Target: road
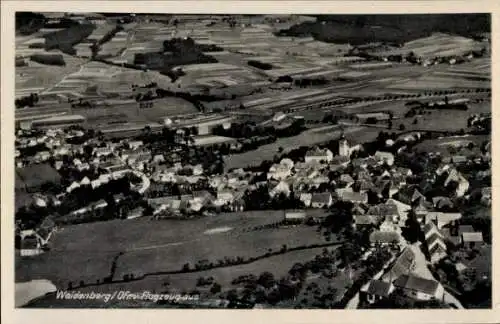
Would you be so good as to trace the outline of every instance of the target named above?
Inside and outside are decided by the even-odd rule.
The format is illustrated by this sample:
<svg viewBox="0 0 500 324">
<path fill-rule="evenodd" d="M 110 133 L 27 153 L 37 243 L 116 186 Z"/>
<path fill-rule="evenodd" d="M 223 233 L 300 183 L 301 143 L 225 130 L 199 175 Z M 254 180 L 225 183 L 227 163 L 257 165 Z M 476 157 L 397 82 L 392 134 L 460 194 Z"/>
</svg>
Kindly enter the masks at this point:
<svg viewBox="0 0 500 324">
<path fill-rule="evenodd" d="M 423 253 L 420 248 L 419 243 L 417 243 L 409 246 L 415 254 L 415 263 L 416 265 L 413 273 L 423 278 L 435 280 L 431 272 L 428 267 L 428 263 Z M 458 300 L 446 290 L 444 292 L 444 302 L 448 304 L 452 304 L 456 306 L 456 308 L 461 309 L 465 309 Z"/>
</svg>

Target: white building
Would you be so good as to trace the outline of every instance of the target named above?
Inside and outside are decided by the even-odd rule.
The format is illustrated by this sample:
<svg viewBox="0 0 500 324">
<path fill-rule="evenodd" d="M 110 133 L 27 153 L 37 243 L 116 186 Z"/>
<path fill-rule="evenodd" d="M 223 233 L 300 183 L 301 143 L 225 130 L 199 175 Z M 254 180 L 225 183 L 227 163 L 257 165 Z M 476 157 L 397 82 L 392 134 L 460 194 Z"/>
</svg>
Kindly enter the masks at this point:
<svg viewBox="0 0 500 324">
<path fill-rule="evenodd" d="M 316 149 L 306 153 L 305 160 L 306 163 L 317 162 L 331 162 L 333 158 L 333 154 L 330 150 L 326 149 L 320 150 L 322 149 Z"/>
</svg>

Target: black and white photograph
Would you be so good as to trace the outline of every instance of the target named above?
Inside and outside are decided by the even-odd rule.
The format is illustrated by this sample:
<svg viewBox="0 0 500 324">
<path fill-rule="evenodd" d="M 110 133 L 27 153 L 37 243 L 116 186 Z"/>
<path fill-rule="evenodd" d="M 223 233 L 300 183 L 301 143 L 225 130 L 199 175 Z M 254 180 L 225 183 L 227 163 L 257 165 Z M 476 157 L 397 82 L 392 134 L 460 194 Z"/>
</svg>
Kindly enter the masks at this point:
<svg viewBox="0 0 500 324">
<path fill-rule="evenodd" d="M 15 20 L 15 97 L 11 97 L 15 124 L 13 214 L 2 214 L 2 218 L 13 219 L 15 308 L 42 309 L 316 309 L 445 309 L 449 310 L 492 309 L 492 101 L 491 13 L 349 14 L 336 13 L 252 14 L 175 13 L 175 7 L 166 12 L 98 12 L 55 12 L 57 5 L 42 11 L 16 11 Z"/>
</svg>

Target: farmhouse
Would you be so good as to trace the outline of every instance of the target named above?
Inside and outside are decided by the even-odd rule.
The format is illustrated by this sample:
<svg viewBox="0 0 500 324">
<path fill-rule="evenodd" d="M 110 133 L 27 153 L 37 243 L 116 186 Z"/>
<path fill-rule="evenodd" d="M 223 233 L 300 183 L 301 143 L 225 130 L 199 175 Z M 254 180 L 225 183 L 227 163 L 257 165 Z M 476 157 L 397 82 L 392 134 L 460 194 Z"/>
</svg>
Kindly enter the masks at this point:
<svg viewBox="0 0 500 324">
<path fill-rule="evenodd" d="M 370 234 L 369 240 L 372 245 L 372 246 L 379 245 L 384 245 L 397 244 L 399 243 L 401 238 L 400 236 L 397 232 L 375 231 Z"/>
<path fill-rule="evenodd" d="M 325 148 L 326 149 L 321 149 L 317 148 L 315 149 L 307 152 L 305 156 L 305 162 L 308 163 L 315 161 L 318 162 L 328 162 L 332 161 L 333 157 L 333 153 L 329 150 Z"/>
<path fill-rule="evenodd" d="M 294 223 L 299 222 L 299 223 L 304 221 L 306 219 L 307 215 L 304 210 L 288 210 L 290 211 L 285 211 L 285 213 L 284 218 L 285 222 L 290 222 Z"/>
<path fill-rule="evenodd" d="M 311 199 L 311 207 L 316 208 L 321 208 L 330 207 L 333 201 L 332 198 L 331 194 L 329 192 L 325 192 L 323 193 L 313 193 Z"/>
<path fill-rule="evenodd" d="M 393 284 L 379 280 L 371 280 L 369 283 L 362 287 L 360 291 L 360 299 L 369 303 L 372 304 L 380 300 L 388 297 L 393 292 L 395 288 Z"/>
<path fill-rule="evenodd" d="M 396 260 L 391 268 L 389 272 L 384 275 L 384 279 L 388 279 L 389 282 L 391 282 L 403 275 L 412 272 L 415 267 L 416 261 L 414 252 L 408 247 L 406 247 Z"/>
<path fill-rule="evenodd" d="M 394 281 L 394 286 L 403 290 L 404 293 L 409 297 L 419 300 L 428 300 L 435 299 L 442 300 L 444 292 L 444 288 L 440 283 L 436 281 L 423 278 L 411 274 L 409 275 L 403 275 Z"/>
<path fill-rule="evenodd" d="M 484 243 L 483 236 L 481 232 L 465 232 L 461 234 L 461 236 L 462 246 L 470 248 L 472 248 L 476 246 Z"/>
<path fill-rule="evenodd" d="M 377 151 L 374 156 L 378 161 L 382 163 L 386 163 L 387 165 L 392 166 L 394 163 L 394 155 L 391 153 L 387 152 Z"/>
</svg>

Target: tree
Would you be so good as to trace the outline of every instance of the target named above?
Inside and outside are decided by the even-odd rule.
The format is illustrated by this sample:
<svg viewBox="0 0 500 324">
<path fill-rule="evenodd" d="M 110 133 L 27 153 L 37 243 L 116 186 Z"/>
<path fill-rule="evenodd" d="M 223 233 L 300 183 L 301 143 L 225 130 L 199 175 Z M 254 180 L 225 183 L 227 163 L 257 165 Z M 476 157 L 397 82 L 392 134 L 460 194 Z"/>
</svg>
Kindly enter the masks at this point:
<svg viewBox="0 0 500 324">
<path fill-rule="evenodd" d="M 399 126 L 399 130 L 404 131 L 405 129 L 405 125 L 404 124 L 400 124 Z"/>
<path fill-rule="evenodd" d="M 181 270 L 186 272 L 190 270 L 190 266 L 189 263 L 185 263 L 182 268 L 183 269 Z"/>
<path fill-rule="evenodd" d="M 215 282 L 211 288 L 210 291 L 212 294 L 216 294 L 220 292 L 221 290 L 221 285 Z"/>
<path fill-rule="evenodd" d="M 275 279 L 273 274 L 269 272 L 265 271 L 267 272 L 262 272 L 257 281 L 257 283 L 267 289 L 268 289 L 274 286 L 275 284 Z"/>
</svg>

